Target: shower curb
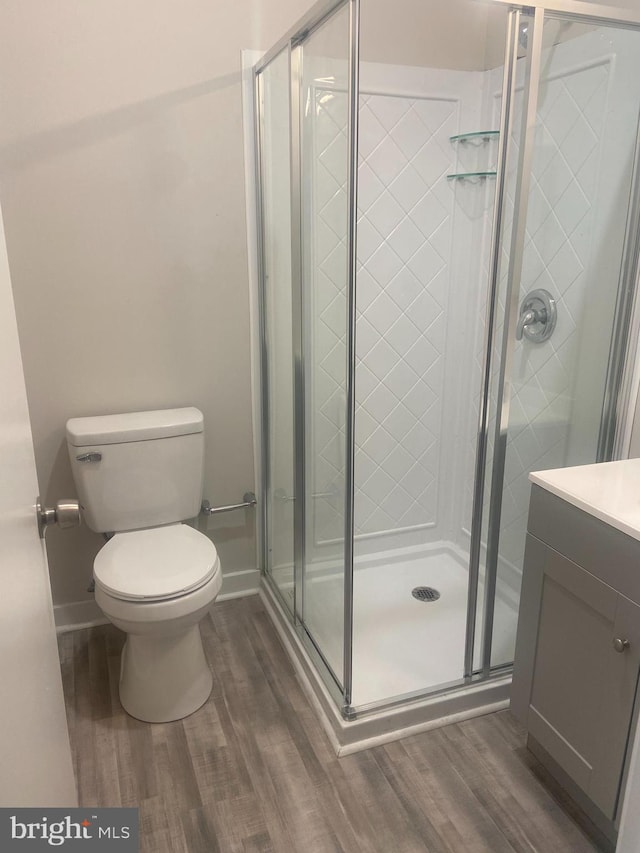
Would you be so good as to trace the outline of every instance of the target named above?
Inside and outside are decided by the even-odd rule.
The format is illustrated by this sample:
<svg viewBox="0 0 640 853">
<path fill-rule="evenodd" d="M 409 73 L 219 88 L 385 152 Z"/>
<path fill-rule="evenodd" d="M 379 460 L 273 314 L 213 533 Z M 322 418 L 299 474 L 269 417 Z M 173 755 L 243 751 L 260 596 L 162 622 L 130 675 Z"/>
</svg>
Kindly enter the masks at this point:
<svg viewBox="0 0 640 853">
<path fill-rule="evenodd" d="M 337 756 L 344 756 L 417 734 L 508 708 L 510 703 L 511 674 L 475 684 L 452 689 L 449 693 L 412 700 L 394 707 L 363 714 L 350 722 L 343 719 L 332 696 L 317 674 L 313 662 L 275 595 L 263 578 L 259 595 L 286 651 L 303 688 L 314 709 Z"/>
</svg>

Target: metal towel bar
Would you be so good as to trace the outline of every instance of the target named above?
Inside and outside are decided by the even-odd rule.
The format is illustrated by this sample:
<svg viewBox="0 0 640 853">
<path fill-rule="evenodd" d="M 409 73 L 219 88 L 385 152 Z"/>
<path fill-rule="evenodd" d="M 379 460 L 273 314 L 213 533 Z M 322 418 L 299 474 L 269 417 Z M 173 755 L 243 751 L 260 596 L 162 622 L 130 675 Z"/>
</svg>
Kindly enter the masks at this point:
<svg viewBox="0 0 640 853">
<path fill-rule="evenodd" d="M 241 503 L 218 507 L 212 507 L 207 499 L 203 500 L 201 508 L 201 512 L 206 515 L 213 515 L 230 511 L 254 507 L 257 503 L 256 495 L 252 492 L 246 492 L 243 496 L 243 502 Z"/>
</svg>

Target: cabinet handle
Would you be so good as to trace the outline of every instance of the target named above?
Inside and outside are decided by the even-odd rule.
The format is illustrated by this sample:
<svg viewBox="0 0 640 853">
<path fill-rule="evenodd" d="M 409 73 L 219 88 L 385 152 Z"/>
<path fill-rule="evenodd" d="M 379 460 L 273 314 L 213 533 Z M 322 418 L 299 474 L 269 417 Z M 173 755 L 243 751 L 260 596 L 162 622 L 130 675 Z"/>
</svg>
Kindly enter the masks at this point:
<svg viewBox="0 0 640 853">
<path fill-rule="evenodd" d="M 623 653 L 630 647 L 630 643 L 628 639 L 615 638 L 613 641 L 613 646 L 615 651 L 619 653 Z"/>
</svg>

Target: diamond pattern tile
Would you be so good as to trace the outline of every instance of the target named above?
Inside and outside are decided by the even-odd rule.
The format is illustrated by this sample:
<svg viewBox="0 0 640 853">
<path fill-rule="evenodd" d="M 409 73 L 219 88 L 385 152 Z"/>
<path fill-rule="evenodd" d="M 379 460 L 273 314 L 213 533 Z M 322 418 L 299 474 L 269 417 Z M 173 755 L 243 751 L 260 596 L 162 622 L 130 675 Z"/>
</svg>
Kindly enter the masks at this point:
<svg viewBox="0 0 640 853">
<path fill-rule="evenodd" d="M 374 202 L 372 202 L 366 210 L 366 217 L 377 230 L 382 235 L 391 233 L 396 228 L 405 220 L 406 215 L 403 209 L 389 192 L 384 187 L 380 181 L 381 188 Z M 365 163 L 360 171 L 368 165 Z"/>
<path fill-rule="evenodd" d="M 523 340 L 516 345 L 511 425 L 507 449 L 500 547 L 502 559 L 519 570 L 522 566 L 529 496 L 528 471 L 565 465 L 570 426 L 571 404 L 578 367 L 579 328 L 586 295 L 585 273 L 594 241 L 596 186 L 593 180 L 605 119 L 607 103 L 605 95 L 610 68 L 609 63 L 601 63 L 557 76 L 541 88 L 543 99 L 539 109 L 539 135 L 534 157 L 530 203 L 525 240 L 525 256 L 520 297 L 530 288 L 545 287 L 556 297 L 558 308 L 558 324 L 552 339 L 539 346 Z"/>
<path fill-rule="evenodd" d="M 424 181 L 411 163 L 408 163 L 404 169 L 397 175 L 389 187 L 391 193 L 406 213 L 410 213 L 413 208 L 417 203 L 427 192 L 429 185 Z"/>
<path fill-rule="evenodd" d="M 369 534 L 436 523 L 443 476 L 450 477 L 455 464 L 464 472 L 464 497 L 457 511 L 463 528 L 470 514 L 479 397 L 476 389 L 457 415 L 462 421 L 443 426 L 447 353 L 470 353 L 474 377 L 481 375 L 482 322 L 461 330 L 451 300 L 453 253 L 464 249 L 453 241 L 453 217 L 463 216 L 464 199 L 445 179 L 456 159 L 448 137 L 459 129 L 459 101 L 440 98 L 364 95 L 360 105 L 358 228 L 356 424 L 356 533 Z M 506 466 L 501 550 L 505 561 L 521 566 L 528 497 L 528 470 L 564 463 L 578 352 L 578 339 L 585 294 L 585 275 L 592 246 L 598 158 L 607 103 L 609 65 L 604 63 L 559 74 L 557 68 L 541 86 L 540 115 L 526 234 L 521 296 L 534 287 L 547 287 L 558 299 L 559 320 L 555 336 L 540 348 L 524 341 L 516 345 L 511 427 Z M 313 467 L 314 491 L 341 490 L 344 482 L 344 425 L 346 157 L 344 126 L 346 99 L 334 92 L 325 109 L 321 89 L 311 117 L 317 127 L 312 199 L 318 226 L 314 235 L 313 357 L 318 376 L 313 385 L 317 455 Z M 317 542 L 342 537 L 342 500 L 318 502 L 314 533 Z M 487 271 L 491 201 L 474 216 L 483 235 L 476 270 Z M 489 94 L 500 89 L 497 70 L 477 78 Z M 478 317 L 484 317 L 484 300 L 477 296 Z M 500 100 L 492 96 L 495 122 Z M 462 459 L 441 458 L 444 452 Z"/>
<path fill-rule="evenodd" d="M 362 265 L 357 281 L 358 326 L 356 340 L 357 354 L 368 371 L 364 383 L 356 383 L 357 419 L 366 417 L 370 426 L 379 425 L 362 446 L 378 467 L 378 473 L 358 482 L 356 505 L 356 532 L 374 533 L 436 522 L 438 481 L 440 474 L 439 439 L 444 377 L 440 368 L 445 342 L 444 330 L 448 296 L 448 257 L 455 196 L 446 185 L 446 175 L 455 160 L 449 137 L 457 109 L 456 101 L 375 95 L 360 107 L 364 129 L 364 144 L 360 144 L 360 182 L 364 180 L 365 192 L 359 194 L 360 229 L 358 233 L 358 258 Z M 433 432 L 421 420 L 427 411 L 437 426 Z M 378 251 L 371 253 L 372 227 L 377 231 Z M 380 294 L 372 293 L 371 280 L 380 286 Z M 378 332 L 381 339 L 373 343 L 370 330 Z M 372 388 L 371 374 L 378 378 L 379 388 Z"/>
</svg>

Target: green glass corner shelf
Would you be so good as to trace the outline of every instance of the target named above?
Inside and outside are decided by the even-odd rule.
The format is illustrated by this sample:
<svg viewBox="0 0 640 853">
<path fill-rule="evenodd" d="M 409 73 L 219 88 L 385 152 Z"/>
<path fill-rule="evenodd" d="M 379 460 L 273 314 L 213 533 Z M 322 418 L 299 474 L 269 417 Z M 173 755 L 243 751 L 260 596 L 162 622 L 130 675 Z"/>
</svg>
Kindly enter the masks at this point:
<svg viewBox="0 0 640 853">
<path fill-rule="evenodd" d="M 474 172 L 470 172 L 456 173 L 447 175 L 447 180 L 475 180 L 473 179 L 481 180 L 496 177 L 497 173 L 496 171 L 476 171 Z"/>
<path fill-rule="evenodd" d="M 487 142 L 500 135 L 500 131 L 496 130 L 490 130 L 488 131 L 479 131 L 471 132 L 455 135 L 450 137 L 450 143 L 458 142 L 463 143 L 476 141 L 483 142 Z"/>
</svg>

